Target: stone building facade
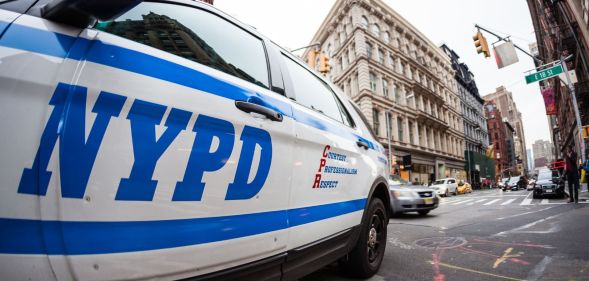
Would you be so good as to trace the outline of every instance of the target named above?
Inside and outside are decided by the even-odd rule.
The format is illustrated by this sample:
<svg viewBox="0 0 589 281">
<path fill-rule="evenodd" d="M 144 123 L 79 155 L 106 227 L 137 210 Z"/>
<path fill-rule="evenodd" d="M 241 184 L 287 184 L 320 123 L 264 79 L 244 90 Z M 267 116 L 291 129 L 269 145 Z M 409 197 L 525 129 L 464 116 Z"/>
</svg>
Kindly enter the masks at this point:
<svg viewBox="0 0 589 281">
<path fill-rule="evenodd" d="M 474 79 L 474 74 L 471 72 L 466 64 L 459 61 L 459 55 L 445 44 L 440 47 L 450 57 L 455 74 L 455 78 L 457 82 L 458 95 L 460 99 L 461 113 L 464 131 L 465 141 L 465 150 L 464 155 L 466 159 L 465 169 L 467 173 L 468 180 L 475 188 L 479 187 L 483 179 L 493 179 L 494 175 L 494 162 L 485 156 L 489 145 L 489 140 L 487 124 L 483 111 L 484 100 L 480 97 L 477 85 Z"/>
<path fill-rule="evenodd" d="M 513 174 L 527 174 L 527 161 L 525 137 L 521 113 L 518 111 L 517 106 L 514 100 L 511 92 L 507 90 L 504 86 L 497 87 L 496 91 L 483 97 L 484 100 L 494 100 L 496 105 L 501 112 L 503 117 L 507 119 L 508 123 L 513 127 L 515 134 L 513 137 L 514 154 L 516 159 L 520 159 L 514 165 Z"/>
<path fill-rule="evenodd" d="M 451 176 L 465 177 L 464 164 L 464 150 L 465 144 L 463 126 L 460 110 L 460 100 L 456 92 L 457 86 L 450 60 L 441 49 L 434 44 L 419 31 L 381 0 L 337 0 L 311 42 L 319 44 L 320 51 L 328 54 L 331 60 L 332 71 L 326 76 L 358 105 L 371 124 L 380 141 L 386 149 L 390 145 L 392 149 L 392 171 L 399 174 L 404 178 L 426 183 L 433 179 Z M 401 158 L 411 154 L 412 162 L 412 170 L 404 169 Z"/>
</svg>

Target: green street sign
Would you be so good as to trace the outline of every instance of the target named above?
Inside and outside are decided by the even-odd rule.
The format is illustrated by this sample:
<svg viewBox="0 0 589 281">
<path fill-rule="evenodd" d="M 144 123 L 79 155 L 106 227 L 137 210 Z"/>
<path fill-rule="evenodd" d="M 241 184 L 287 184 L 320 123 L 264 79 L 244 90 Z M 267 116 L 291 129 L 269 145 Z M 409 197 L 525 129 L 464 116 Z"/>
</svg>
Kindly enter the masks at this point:
<svg viewBox="0 0 589 281">
<path fill-rule="evenodd" d="M 558 75 L 562 73 L 563 71 L 562 65 L 558 64 L 558 65 L 552 67 L 529 75 L 525 76 L 526 82 L 528 84 L 535 82 L 541 81 Z"/>
</svg>

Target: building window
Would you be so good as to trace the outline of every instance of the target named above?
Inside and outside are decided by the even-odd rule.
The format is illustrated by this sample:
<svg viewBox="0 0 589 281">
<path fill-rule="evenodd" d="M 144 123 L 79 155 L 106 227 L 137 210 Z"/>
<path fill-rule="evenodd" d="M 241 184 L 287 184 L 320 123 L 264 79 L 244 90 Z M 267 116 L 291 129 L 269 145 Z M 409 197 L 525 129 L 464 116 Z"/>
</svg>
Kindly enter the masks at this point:
<svg viewBox="0 0 589 281">
<path fill-rule="evenodd" d="M 389 111 L 388 112 L 387 110 L 386 115 L 388 126 L 387 136 L 389 139 L 392 138 L 393 129 L 392 124 L 392 117 Z"/>
<path fill-rule="evenodd" d="M 392 86 L 393 91 L 393 95 L 396 102 L 399 103 L 400 101 L 400 94 L 398 89 L 396 85 L 394 83 Z"/>
<path fill-rule="evenodd" d="M 372 58 L 372 48 L 373 48 L 371 44 L 367 42 L 366 43 L 366 50 L 367 58 L 370 59 Z"/>
<path fill-rule="evenodd" d="M 412 145 L 414 142 L 413 125 L 413 122 L 410 121 L 408 122 L 409 136 L 409 141 Z"/>
<path fill-rule="evenodd" d="M 372 27 L 372 32 L 376 37 L 380 37 L 380 27 L 376 24 L 375 23 Z"/>
<path fill-rule="evenodd" d="M 377 135 L 379 135 L 380 130 L 379 115 L 379 111 L 377 109 L 373 109 L 373 128 Z"/>
<path fill-rule="evenodd" d="M 375 93 L 376 93 L 376 89 L 377 85 L 376 80 L 376 75 L 372 72 L 370 72 L 369 75 L 370 89 Z"/>
<path fill-rule="evenodd" d="M 402 141 L 401 142 L 404 140 L 403 133 L 404 129 L 403 128 L 403 121 L 402 117 L 397 117 L 397 121 L 398 137 L 398 141 Z"/>
<path fill-rule="evenodd" d="M 388 97 L 388 81 L 384 79 L 382 81 L 383 92 L 383 96 Z"/>
<path fill-rule="evenodd" d="M 367 27 L 368 29 L 368 19 L 364 16 L 362 16 L 361 19 L 361 23 L 360 23 L 362 27 L 366 29 Z"/>
<path fill-rule="evenodd" d="M 385 32 L 383 35 L 383 38 L 384 42 L 388 44 L 390 41 L 390 34 L 389 32 Z"/>
<path fill-rule="evenodd" d="M 378 49 L 378 59 L 379 63 L 384 64 L 384 54 L 381 49 Z"/>
</svg>

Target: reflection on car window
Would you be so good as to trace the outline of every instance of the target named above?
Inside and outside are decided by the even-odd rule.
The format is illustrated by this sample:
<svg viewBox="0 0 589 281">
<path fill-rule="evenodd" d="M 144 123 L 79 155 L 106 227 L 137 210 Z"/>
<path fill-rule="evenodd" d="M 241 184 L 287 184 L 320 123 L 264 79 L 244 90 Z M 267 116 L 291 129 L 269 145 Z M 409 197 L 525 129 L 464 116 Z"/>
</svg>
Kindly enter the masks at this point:
<svg viewBox="0 0 589 281">
<path fill-rule="evenodd" d="M 439 181 L 435 181 L 433 184 L 435 185 L 440 184 L 444 184 L 445 183 L 444 180 L 437 180 Z"/>
<path fill-rule="evenodd" d="M 258 38 L 227 21 L 217 16 L 203 10 L 177 5 L 144 2 L 134 8 L 113 21 L 97 23 L 96 28 L 173 54 L 208 66 L 264 87 L 269 88 L 268 68 L 263 42 Z"/>
<path fill-rule="evenodd" d="M 408 184 L 409 182 L 401 178 L 400 176 L 396 175 L 393 175 L 389 176 L 389 184 L 394 185 L 399 185 Z"/>
<path fill-rule="evenodd" d="M 311 72 L 303 67 L 299 64 L 288 57 L 283 56 L 284 61 L 292 80 L 297 102 L 304 106 L 305 106 L 323 114 L 339 122 L 344 123 L 342 113 L 333 93 L 327 84 L 317 77 Z"/>
</svg>

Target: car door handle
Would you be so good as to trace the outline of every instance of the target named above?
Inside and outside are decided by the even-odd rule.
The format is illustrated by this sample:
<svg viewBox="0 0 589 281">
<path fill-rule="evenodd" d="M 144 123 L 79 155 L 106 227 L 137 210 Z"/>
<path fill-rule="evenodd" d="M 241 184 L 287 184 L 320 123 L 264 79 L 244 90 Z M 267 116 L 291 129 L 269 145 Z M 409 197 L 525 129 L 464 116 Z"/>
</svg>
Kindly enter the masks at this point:
<svg viewBox="0 0 589 281">
<path fill-rule="evenodd" d="M 361 140 L 359 140 L 355 143 L 359 146 L 357 147 L 362 147 L 366 150 L 368 150 L 369 147 L 368 144 L 367 144 Z"/>
<path fill-rule="evenodd" d="M 283 118 L 282 114 L 266 107 L 256 104 L 244 101 L 235 101 L 235 106 L 239 109 L 245 112 L 250 113 L 252 112 L 260 114 L 265 116 L 269 119 L 273 121 L 275 121 L 282 122 Z"/>
</svg>

